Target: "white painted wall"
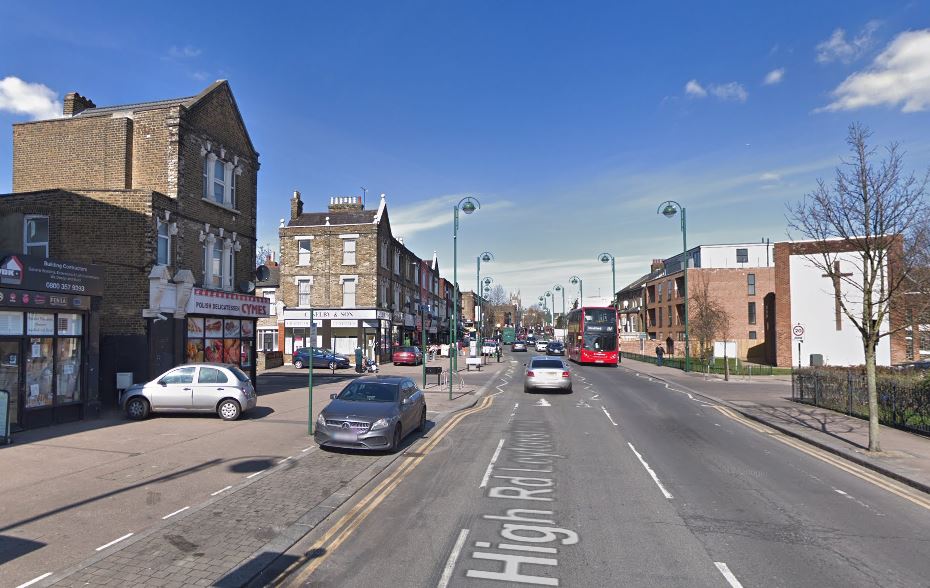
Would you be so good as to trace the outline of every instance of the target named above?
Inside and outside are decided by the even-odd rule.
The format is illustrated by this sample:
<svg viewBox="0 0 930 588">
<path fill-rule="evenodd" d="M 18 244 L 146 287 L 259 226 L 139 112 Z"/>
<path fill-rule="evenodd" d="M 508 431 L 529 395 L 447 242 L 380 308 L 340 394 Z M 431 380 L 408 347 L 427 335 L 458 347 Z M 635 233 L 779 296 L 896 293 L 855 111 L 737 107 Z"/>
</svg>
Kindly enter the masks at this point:
<svg viewBox="0 0 930 588">
<path fill-rule="evenodd" d="M 709 245 L 700 245 L 700 263 L 702 268 L 737 268 L 766 267 L 768 262 L 768 266 L 774 266 L 774 248 L 773 244 L 755 243 L 745 243 L 743 244 Z M 742 264 L 737 262 L 736 249 L 748 249 L 748 263 Z M 768 257 L 765 256 L 768 248 Z"/>
<path fill-rule="evenodd" d="M 810 353 L 823 353 L 825 365 L 857 365 L 865 363 L 860 333 L 844 313 L 842 317 L 842 330 L 837 331 L 835 327 L 835 297 L 832 279 L 821 277 L 825 272 L 815 266 L 807 256 L 791 255 L 789 264 L 790 271 L 791 326 L 800 324 L 805 328 L 804 340 L 801 346 L 801 365 L 808 366 Z M 861 259 L 856 252 L 838 254 L 841 272 L 855 274 L 849 278 L 861 284 Z M 856 313 L 861 308 L 862 294 L 848 285 L 841 285 L 841 292 L 849 309 Z M 890 343 L 888 337 L 883 337 L 878 345 L 876 359 L 878 365 L 890 365 Z M 798 365 L 798 344 L 792 340 L 792 365 Z M 889 327 L 886 319 L 882 332 Z"/>
</svg>

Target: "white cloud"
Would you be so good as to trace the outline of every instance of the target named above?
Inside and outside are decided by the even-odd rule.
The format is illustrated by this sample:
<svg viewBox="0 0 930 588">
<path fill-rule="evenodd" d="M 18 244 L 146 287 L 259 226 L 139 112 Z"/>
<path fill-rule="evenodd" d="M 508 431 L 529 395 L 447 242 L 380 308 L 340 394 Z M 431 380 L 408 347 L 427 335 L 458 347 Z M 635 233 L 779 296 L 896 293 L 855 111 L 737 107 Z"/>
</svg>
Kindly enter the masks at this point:
<svg viewBox="0 0 930 588">
<path fill-rule="evenodd" d="M 0 111 L 5 111 L 17 114 L 28 114 L 34 119 L 42 119 L 53 118 L 62 116 L 62 102 L 56 99 L 58 94 L 41 83 L 28 83 L 17 77 L 9 76 L 0 80 Z"/>
<path fill-rule="evenodd" d="M 443 226 L 452 224 L 452 206 L 466 196 L 466 194 L 458 194 L 441 196 L 409 205 L 402 205 L 392 209 L 388 200 L 388 208 L 393 234 L 398 237 L 409 238 L 416 234 Z M 514 203 L 504 200 L 496 200 L 491 203 L 482 205 L 478 214 L 512 207 Z M 460 225 L 466 215 L 460 214 Z"/>
<path fill-rule="evenodd" d="M 702 98 L 707 95 L 707 91 L 694 79 L 687 81 L 685 87 L 685 91 L 688 95 L 697 97 Z"/>
<path fill-rule="evenodd" d="M 783 80 L 785 73 L 785 68 L 779 68 L 769 72 L 765 77 L 763 81 L 764 85 L 774 85 L 778 84 Z"/>
<path fill-rule="evenodd" d="M 690 96 L 697 98 L 704 98 L 710 94 L 721 100 L 745 102 L 748 97 L 748 94 L 743 86 L 736 82 L 731 82 L 724 84 L 708 84 L 706 87 L 701 85 L 695 78 L 687 82 L 685 86 L 685 92 Z"/>
<path fill-rule="evenodd" d="M 836 61 L 840 61 L 844 63 L 850 63 L 858 58 L 873 45 L 873 35 L 880 25 L 880 21 L 872 20 L 867 23 L 854 39 L 847 41 L 845 29 L 839 28 L 835 29 L 829 38 L 816 46 L 816 60 L 820 63 L 830 63 Z"/>
<path fill-rule="evenodd" d="M 171 46 L 168 51 L 168 56 L 173 59 L 187 59 L 199 56 L 202 52 L 202 50 L 196 47 L 189 45 L 182 46 L 184 47 Z"/>
<path fill-rule="evenodd" d="M 760 181 L 767 182 L 773 182 L 781 180 L 781 175 L 776 172 L 765 172 L 759 177 Z"/>
<path fill-rule="evenodd" d="M 748 93 L 742 85 L 736 82 L 730 82 L 722 85 L 711 84 L 708 88 L 711 94 L 722 100 L 744 102 L 748 99 Z"/>
<path fill-rule="evenodd" d="M 901 112 L 913 112 L 925 110 L 930 106 L 930 29 L 900 33 L 877 57 L 869 68 L 851 75 L 833 90 L 834 101 L 819 110 L 833 111 L 850 110 L 871 106 L 885 105 L 895 107 L 901 105 Z"/>
</svg>

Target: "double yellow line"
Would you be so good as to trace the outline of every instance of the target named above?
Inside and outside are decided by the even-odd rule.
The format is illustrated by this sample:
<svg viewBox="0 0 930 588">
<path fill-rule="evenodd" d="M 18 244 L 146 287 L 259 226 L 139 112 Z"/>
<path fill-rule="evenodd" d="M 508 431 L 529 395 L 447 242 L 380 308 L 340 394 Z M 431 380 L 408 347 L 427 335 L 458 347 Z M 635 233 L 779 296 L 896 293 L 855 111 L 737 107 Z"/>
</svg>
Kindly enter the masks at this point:
<svg viewBox="0 0 930 588">
<path fill-rule="evenodd" d="M 440 427 L 415 455 L 403 455 L 401 465 L 379 484 L 344 515 L 318 540 L 312 546 L 303 557 L 290 566 L 271 582 L 272 586 L 300 585 L 310 577 L 340 545 L 344 543 L 372 511 L 380 505 L 403 480 L 456 425 L 467 416 L 487 409 L 493 402 L 493 398 L 489 396 L 483 398 L 476 406 L 458 413 Z M 305 564 L 294 577 L 290 576 Z"/>
<path fill-rule="evenodd" d="M 779 431 L 755 422 L 726 407 L 715 406 L 716 409 L 729 418 L 796 449 L 808 455 L 833 466 L 909 501 L 930 511 L 930 500 L 924 495 L 909 487 L 866 468 L 840 458 L 830 453 L 787 436 Z"/>
</svg>

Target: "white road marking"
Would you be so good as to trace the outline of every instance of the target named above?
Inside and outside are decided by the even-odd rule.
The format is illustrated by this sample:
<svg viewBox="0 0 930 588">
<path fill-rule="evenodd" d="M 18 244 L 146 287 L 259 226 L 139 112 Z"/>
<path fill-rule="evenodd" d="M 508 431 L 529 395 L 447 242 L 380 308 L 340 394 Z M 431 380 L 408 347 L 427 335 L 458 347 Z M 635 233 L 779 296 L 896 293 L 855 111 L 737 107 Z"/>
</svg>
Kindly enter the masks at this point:
<svg viewBox="0 0 930 588">
<path fill-rule="evenodd" d="M 262 473 L 267 470 L 262 470 L 255 472 L 247 476 L 246 475 L 246 479 L 250 479 Z"/>
<path fill-rule="evenodd" d="M 456 563 L 458 557 L 467 539 L 469 533 L 469 529 L 462 529 L 446 563 L 443 573 L 437 585 L 437 588 L 446 588 L 450 582 Z"/>
<path fill-rule="evenodd" d="M 52 575 L 52 572 L 48 572 L 35 578 L 16 587 L 17 588 L 25 588 L 34 584 Z"/>
<path fill-rule="evenodd" d="M 482 541 L 476 541 L 474 545 L 478 548 L 489 548 L 491 547 L 491 543 Z"/>
<path fill-rule="evenodd" d="M 592 396 L 591 399 L 594 400 L 599 398 L 599 394 L 596 394 Z"/>
<path fill-rule="evenodd" d="M 610 421 L 614 426 L 618 426 L 618 425 L 612 418 L 608 411 L 602 406 L 601 408 Z"/>
<path fill-rule="evenodd" d="M 845 492 L 841 490 L 834 488 L 833 488 L 835 492 L 845 496 L 847 496 L 849 495 Z"/>
<path fill-rule="evenodd" d="M 672 499 L 673 495 L 666 490 L 656 474 L 631 443 L 628 442 L 628 445 L 655 482 L 663 494 L 668 499 Z"/>
<path fill-rule="evenodd" d="M 293 456 L 288 456 L 288 457 L 281 459 L 278 463 L 280 464 L 285 462 L 293 458 Z"/>
<path fill-rule="evenodd" d="M 719 427 L 721 427 L 721 425 L 717 423 L 714 423 L 714 426 Z"/>
<path fill-rule="evenodd" d="M 188 510 L 191 506 L 186 506 L 182 508 L 169 514 L 162 517 L 162 520 L 165 520 L 184 511 Z"/>
<path fill-rule="evenodd" d="M 716 566 L 732 588 L 742 588 L 742 586 L 733 573 L 731 572 L 726 563 L 722 562 L 714 562 Z"/>
<path fill-rule="evenodd" d="M 311 450 L 314 449 L 315 446 L 312 446 L 305 448 L 300 451 L 302 452 L 306 452 Z"/>
<path fill-rule="evenodd" d="M 488 482 L 494 466 L 498 458 L 505 440 L 501 439 L 492 457 L 482 480 L 478 488 L 483 488 L 487 486 Z"/>
<path fill-rule="evenodd" d="M 210 494 L 210 496 L 215 496 L 232 488 L 232 487 L 233 486 L 229 485 L 217 491 Z"/>
<path fill-rule="evenodd" d="M 550 407 L 551 405 L 548 401 L 543 398 L 541 398 L 535 405 L 535 406 L 542 407 Z"/>
<path fill-rule="evenodd" d="M 129 533 L 125 535 L 116 539 L 97 548 L 96 549 L 98 552 L 106 549 L 134 535 L 134 533 Z"/>
</svg>

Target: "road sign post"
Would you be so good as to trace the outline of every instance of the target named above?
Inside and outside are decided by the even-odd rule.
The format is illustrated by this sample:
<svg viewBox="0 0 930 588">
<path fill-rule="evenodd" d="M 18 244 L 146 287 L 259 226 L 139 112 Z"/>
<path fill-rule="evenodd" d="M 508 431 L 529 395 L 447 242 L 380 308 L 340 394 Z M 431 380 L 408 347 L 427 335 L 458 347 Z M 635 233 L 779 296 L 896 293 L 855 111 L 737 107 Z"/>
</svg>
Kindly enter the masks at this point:
<svg viewBox="0 0 930 588">
<path fill-rule="evenodd" d="M 799 323 L 792 328 L 793 339 L 797 342 L 798 348 L 798 365 L 799 371 L 802 367 L 801 346 L 803 342 L 803 338 L 805 333 L 805 328 Z"/>
</svg>

